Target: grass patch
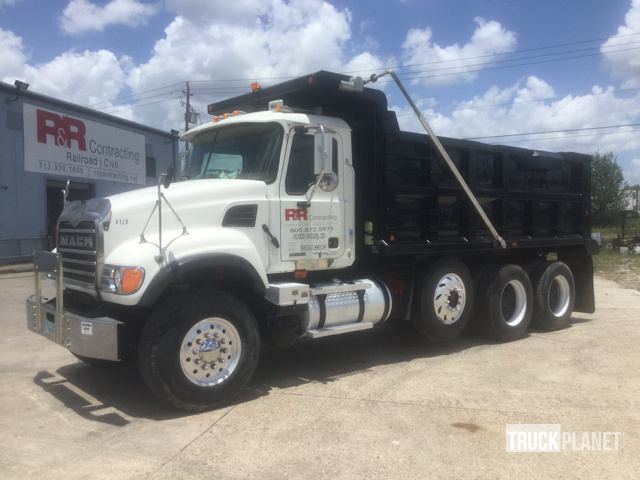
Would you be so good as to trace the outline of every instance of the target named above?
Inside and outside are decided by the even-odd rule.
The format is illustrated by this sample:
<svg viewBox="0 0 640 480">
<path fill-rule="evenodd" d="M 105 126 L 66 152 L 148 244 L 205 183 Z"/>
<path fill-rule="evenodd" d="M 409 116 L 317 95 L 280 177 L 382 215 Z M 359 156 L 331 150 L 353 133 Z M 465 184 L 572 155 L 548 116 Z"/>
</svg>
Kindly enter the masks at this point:
<svg viewBox="0 0 640 480">
<path fill-rule="evenodd" d="M 610 250 L 602 249 L 597 255 L 593 256 L 595 274 L 605 278 L 616 282 L 626 288 L 632 288 L 640 290 L 640 255 L 633 254 L 623 255 L 617 252 Z"/>
<path fill-rule="evenodd" d="M 616 225 L 600 226 L 595 225 L 591 228 L 593 232 L 600 232 L 603 236 L 610 237 L 614 237 L 621 236 L 622 232 L 621 223 L 618 221 Z M 640 236 L 640 218 L 631 218 L 627 217 L 625 231 L 626 237 Z"/>
</svg>

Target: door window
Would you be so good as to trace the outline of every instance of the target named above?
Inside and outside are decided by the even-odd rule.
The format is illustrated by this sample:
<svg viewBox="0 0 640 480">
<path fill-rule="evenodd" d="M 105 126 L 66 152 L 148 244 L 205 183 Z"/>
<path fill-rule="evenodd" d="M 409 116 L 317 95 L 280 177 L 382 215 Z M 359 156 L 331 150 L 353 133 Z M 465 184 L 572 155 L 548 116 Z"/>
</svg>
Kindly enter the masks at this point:
<svg viewBox="0 0 640 480">
<path fill-rule="evenodd" d="M 285 190 L 287 194 L 294 195 L 304 195 L 312 184 L 317 180 L 314 171 L 314 139 L 313 135 L 302 135 L 298 134 L 293 137 L 287 173 L 285 180 Z M 338 174 L 338 155 L 337 140 L 332 138 L 333 162 L 332 168 L 334 173 Z"/>
</svg>

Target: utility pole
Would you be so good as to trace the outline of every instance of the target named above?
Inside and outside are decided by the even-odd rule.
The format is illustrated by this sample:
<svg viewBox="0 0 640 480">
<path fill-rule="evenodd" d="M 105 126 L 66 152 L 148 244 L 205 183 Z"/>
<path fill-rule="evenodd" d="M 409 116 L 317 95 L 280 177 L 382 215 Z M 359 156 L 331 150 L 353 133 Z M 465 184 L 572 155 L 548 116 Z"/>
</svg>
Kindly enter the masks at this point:
<svg viewBox="0 0 640 480">
<path fill-rule="evenodd" d="M 185 106 L 185 112 L 184 116 L 185 124 L 185 132 L 188 131 L 192 113 L 190 103 L 190 97 L 193 95 L 190 90 L 190 86 L 189 81 L 186 81 L 186 92 L 184 89 L 183 92 L 186 96 L 186 101 L 184 102 Z M 185 162 L 189 157 L 189 146 L 188 142 L 185 142 L 185 158 L 184 156 Z"/>
<path fill-rule="evenodd" d="M 190 97 L 192 95 L 190 92 L 190 85 L 188 80 L 186 83 L 186 91 L 182 92 L 186 94 L 186 99 L 185 106 L 186 108 L 184 116 L 185 122 L 185 133 L 189 128 L 189 124 L 191 116 Z"/>
</svg>

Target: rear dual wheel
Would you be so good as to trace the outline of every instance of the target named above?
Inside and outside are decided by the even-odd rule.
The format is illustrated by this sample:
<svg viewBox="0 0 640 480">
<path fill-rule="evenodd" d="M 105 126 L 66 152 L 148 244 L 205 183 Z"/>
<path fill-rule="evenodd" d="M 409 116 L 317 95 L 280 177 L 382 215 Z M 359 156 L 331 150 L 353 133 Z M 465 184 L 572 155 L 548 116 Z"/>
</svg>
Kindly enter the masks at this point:
<svg viewBox="0 0 640 480">
<path fill-rule="evenodd" d="M 477 307 L 477 320 L 485 334 L 498 341 L 511 341 L 524 337 L 532 317 L 533 307 L 533 289 L 529 277 L 524 269 L 518 265 L 507 264 L 487 266 L 478 278 Z"/>
<path fill-rule="evenodd" d="M 530 276 L 534 291 L 534 308 L 533 321 L 536 326 L 546 330 L 557 330 L 567 326 L 572 313 L 575 299 L 575 287 L 574 280 L 571 270 L 565 263 L 557 261 L 549 262 L 538 263 L 532 270 Z"/>
</svg>

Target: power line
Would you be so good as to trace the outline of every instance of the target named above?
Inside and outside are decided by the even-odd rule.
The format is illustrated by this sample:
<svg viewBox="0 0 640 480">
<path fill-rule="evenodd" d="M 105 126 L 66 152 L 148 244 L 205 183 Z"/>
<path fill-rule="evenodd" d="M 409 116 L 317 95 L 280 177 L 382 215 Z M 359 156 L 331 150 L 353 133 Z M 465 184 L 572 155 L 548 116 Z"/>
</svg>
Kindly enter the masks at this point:
<svg viewBox="0 0 640 480">
<path fill-rule="evenodd" d="M 519 58 L 507 59 L 491 61 L 482 63 L 457 65 L 432 69 L 414 71 L 411 73 L 420 73 L 433 72 L 463 68 L 500 64 L 504 63 L 521 61 L 530 59 L 564 55 L 583 52 L 590 52 L 596 49 L 598 54 L 605 53 L 614 53 L 619 50 L 607 50 L 603 51 L 600 47 L 591 47 L 587 48 L 577 49 L 558 52 L 554 52 L 542 54 L 527 56 Z M 622 44 L 616 44 L 615 47 L 631 45 L 639 45 L 640 41 L 630 42 Z M 459 60 L 451 60 L 454 61 L 459 62 Z"/>
<path fill-rule="evenodd" d="M 539 138 L 531 139 L 527 139 L 509 140 L 499 143 L 502 144 L 510 144 L 530 142 L 563 140 L 563 139 L 579 137 L 593 137 L 600 136 L 604 134 L 609 136 L 611 135 L 626 134 L 635 132 L 635 126 L 633 131 L 600 132 L 566 135 L 558 137 Z"/>
<path fill-rule="evenodd" d="M 86 105 L 90 108 L 94 108 L 99 106 L 104 105 L 108 106 L 109 104 L 114 105 L 113 101 L 115 102 L 129 98 L 136 97 L 144 97 L 147 93 L 154 92 L 164 89 L 177 86 L 182 84 L 184 82 L 179 82 L 171 84 L 143 91 L 129 94 L 118 97 L 110 101 L 104 101 L 98 102 L 94 104 Z"/>
<path fill-rule="evenodd" d="M 593 127 L 587 127 L 571 129 L 552 130 L 548 131 L 528 132 L 494 135 L 487 136 L 465 137 L 464 140 L 476 140 L 522 136 L 538 135 L 547 134 L 571 132 L 586 131 L 606 129 L 628 127 L 635 127 L 640 126 L 640 123 L 632 123 L 628 124 L 623 124 L 603 126 Z"/>
<path fill-rule="evenodd" d="M 469 110 L 473 111 L 490 110 L 496 107 L 507 106 L 514 106 L 523 104 L 536 103 L 546 100 L 547 99 L 536 99 L 532 100 L 527 100 L 496 103 L 492 103 L 475 106 L 459 104 L 439 109 L 441 111 Z M 618 89 L 608 90 L 601 92 L 587 94 L 593 96 L 597 96 L 604 95 L 637 91 L 640 91 L 640 88 L 629 88 L 625 89 Z M 416 115 L 412 112 L 396 113 L 397 117 L 413 116 Z M 577 97 L 581 95 L 573 95 Z"/>
<path fill-rule="evenodd" d="M 522 63 L 502 65 L 503 64 L 496 65 L 495 62 L 487 62 L 482 64 L 468 65 L 463 65 L 452 67 L 447 67 L 440 69 L 426 70 L 422 72 L 418 71 L 403 75 L 400 79 L 407 80 L 424 79 L 441 77 L 456 76 L 471 73 L 476 73 L 488 70 L 493 70 L 549 63 L 586 58 L 600 55 L 603 53 L 599 50 L 596 52 L 578 55 L 571 55 L 558 58 L 527 62 L 522 62 L 526 57 L 508 60 L 509 62 L 517 61 Z M 245 90 L 245 87 L 224 86 L 219 87 L 205 87 L 207 91 L 226 93 L 233 93 L 227 90 L 233 89 L 236 90 Z M 604 53 L 618 53 L 636 50 L 640 50 L 640 46 L 630 48 L 604 51 Z M 429 71 L 449 70 L 456 69 L 460 71 L 423 75 L 419 74 Z M 468 69 L 469 66 L 485 66 L 485 68 Z M 389 83 L 389 80 L 383 80 L 378 83 Z M 223 81 L 232 81 L 230 80 L 216 80 L 215 83 Z M 559 54 L 564 55 L 571 52 L 560 52 Z M 215 81 L 199 81 L 202 83 L 206 82 L 211 83 Z M 636 44 L 640 42 L 633 42 L 629 44 Z M 297 78 L 295 77 L 285 77 L 288 78 Z"/>
<path fill-rule="evenodd" d="M 606 40 L 609 38 L 607 37 L 601 37 L 588 40 L 557 44 L 553 44 L 546 46 L 537 47 L 525 49 L 515 50 L 511 52 L 495 53 L 468 57 L 464 57 L 456 59 L 442 60 L 436 60 L 422 63 L 401 65 L 393 68 L 407 68 L 413 66 L 420 66 L 453 62 L 468 60 L 474 60 L 480 58 L 484 58 L 505 55 L 516 55 L 524 52 L 537 51 L 549 49 L 583 44 Z M 619 35 L 619 37 L 638 36 L 640 33 L 633 33 L 631 34 Z M 623 44 L 608 45 L 608 47 L 623 45 Z M 595 48 L 600 48 L 599 46 L 597 47 L 590 47 L 590 49 Z M 369 71 L 368 70 L 360 70 L 362 71 Z"/>
<path fill-rule="evenodd" d="M 609 37 L 600 37 L 596 38 L 567 43 L 555 44 L 544 46 L 518 50 L 496 54 L 488 54 L 444 60 L 436 60 L 428 62 L 401 65 L 390 67 L 397 69 L 436 64 L 464 61 L 503 55 L 514 55 L 525 52 L 534 51 L 596 42 L 605 40 Z M 209 80 L 196 80 L 190 83 L 235 82 L 246 81 L 283 80 L 297 78 L 297 76 L 288 76 L 266 77 L 259 78 L 255 77 L 249 78 L 220 79 L 215 81 Z M 344 73 L 350 73 L 367 72 L 373 70 L 370 68 L 364 69 L 344 71 Z M 609 48 L 639 42 L 629 42 L 627 43 L 619 43 L 607 46 Z M 621 37 L 638 36 L 640 33 L 631 33 L 633 34 L 617 35 Z M 599 46 L 581 50 L 601 49 Z M 570 50 L 565 52 L 557 52 L 557 54 L 569 53 L 573 52 Z M 532 58 L 535 56 L 528 56 L 518 60 L 526 58 Z M 513 59 L 509 61 L 514 61 L 519 59 Z"/>
<path fill-rule="evenodd" d="M 515 58 L 498 60 L 476 64 L 458 65 L 412 72 L 407 74 L 402 79 L 418 79 L 478 72 L 484 70 L 522 66 L 587 57 L 602 54 L 601 47 L 589 47 L 591 48 L 577 49 Z M 435 65 L 505 55 L 514 55 L 525 52 L 542 50 L 589 43 L 604 40 L 604 38 L 595 38 L 581 41 L 537 47 L 498 54 L 489 54 L 445 60 L 440 60 L 416 64 L 407 64 L 394 67 L 396 69 L 427 65 Z M 183 84 L 185 82 L 177 82 L 171 84 L 118 97 L 112 101 L 104 101 L 89 105 L 90 109 L 100 106 L 113 106 L 123 104 L 130 99 L 135 98 L 140 101 L 173 93 L 174 92 L 164 92 L 153 95 L 147 94 Z M 223 82 L 235 82 L 255 80 L 261 81 L 291 79 L 298 76 L 278 76 L 280 77 L 244 78 L 209 80 L 195 80 L 190 83 L 219 85 Z M 597 49 L 599 51 L 589 55 L 570 56 L 538 62 L 526 62 L 514 65 L 494 65 L 498 63 L 519 62 L 526 59 L 562 55 Z M 245 90 L 245 87 L 228 85 L 222 85 L 218 87 L 205 87 L 205 92 L 212 93 L 227 94 Z M 452 69 L 465 69 L 463 71 L 424 76 L 420 76 L 416 74 Z M 609 49 L 621 46 L 635 44 L 639 42 L 628 42 L 605 46 Z M 493 65 L 489 68 L 468 70 L 468 67 Z M 605 50 L 604 53 L 615 53 L 633 49 L 624 49 L 622 50 Z M 373 70 L 365 69 L 347 71 L 343 73 L 355 73 Z M 638 34 L 619 35 L 618 37 L 638 36 Z"/>
<path fill-rule="evenodd" d="M 124 108 L 117 109 L 112 111 L 102 110 L 105 113 L 109 114 L 113 114 L 131 109 L 138 108 L 146 107 L 152 105 L 169 101 L 177 99 L 174 97 L 169 97 L 171 98 L 166 98 L 147 103 L 137 104 L 130 105 Z"/>
<path fill-rule="evenodd" d="M 155 98 L 164 97 L 172 95 L 179 90 L 171 90 L 171 91 L 150 95 L 137 99 L 137 103 L 142 102 Z M 127 101 L 123 101 L 121 102 L 113 102 L 109 105 L 102 107 L 107 109 L 130 103 Z M 131 103 L 135 104 L 136 102 Z"/>
</svg>

